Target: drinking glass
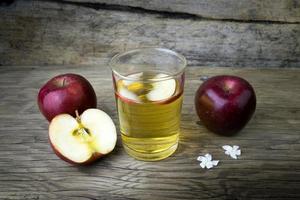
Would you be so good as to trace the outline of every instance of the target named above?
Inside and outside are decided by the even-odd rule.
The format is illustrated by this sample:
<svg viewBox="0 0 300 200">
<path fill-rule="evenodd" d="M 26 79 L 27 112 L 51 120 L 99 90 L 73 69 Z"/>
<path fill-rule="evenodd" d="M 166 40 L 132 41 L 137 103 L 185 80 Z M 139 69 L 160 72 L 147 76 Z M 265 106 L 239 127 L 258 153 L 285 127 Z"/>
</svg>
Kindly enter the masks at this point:
<svg viewBox="0 0 300 200">
<path fill-rule="evenodd" d="M 122 142 L 126 152 L 131 156 L 139 160 L 152 161 L 164 159 L 174 153 L 177 148 L 179 139 L 180 129 L 181 108 L 183 99 L 184 81 L 184 70 L 186 66 L 186 59 L 181 55 L 171 50 L 162 48 L 140 48 L 118 54 L 112 58 L 110 65 L 112 72 L 116 102 L 118 113 Z"/>
</svg>

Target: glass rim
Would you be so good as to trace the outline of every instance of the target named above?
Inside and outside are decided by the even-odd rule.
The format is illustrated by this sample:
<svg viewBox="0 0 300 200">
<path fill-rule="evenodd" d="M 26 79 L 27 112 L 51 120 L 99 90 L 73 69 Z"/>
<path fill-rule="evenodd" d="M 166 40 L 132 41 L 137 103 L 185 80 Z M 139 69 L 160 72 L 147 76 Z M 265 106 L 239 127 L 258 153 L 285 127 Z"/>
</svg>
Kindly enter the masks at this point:
<svg viewBox="0 0 300 200">
<path fill-rule="evenodd" d="M 158 51 L 166 52 L 166 53 L 174 55 L 178 58 L 184 63 L 180 65 L 180 70 L 170 75 L 168 74 L 166 74 L 166 76 L 159 78 L 155 78 L 147 79 L 146 81 L 152 82 L 161 81 L 171 79 L 180 75 L 183 73 L 187 65 L 187 63 L 186 58 L 182 55 L 172 50 L 166 48 L 158 47 L 143 47 L 141 48 L 137 48 L 126 51 L 119 53 L 112 57 L 109 63 L 109 66 L 112 72 L 120 77 L 121 77 L 122 80 L 135 81 L 140 81 L 140 79 L 138 78 L 133 77 L 129 77 L 118 72 L 114 69 L 114 67 L 116 64 L 116 60 L 117 60 L 121 57 L 131 53 L 137 52 L 145 50 L 150 49 Z M 145 82 L 145 81 L 144 79 L 143 82 Z"/>
</svg>

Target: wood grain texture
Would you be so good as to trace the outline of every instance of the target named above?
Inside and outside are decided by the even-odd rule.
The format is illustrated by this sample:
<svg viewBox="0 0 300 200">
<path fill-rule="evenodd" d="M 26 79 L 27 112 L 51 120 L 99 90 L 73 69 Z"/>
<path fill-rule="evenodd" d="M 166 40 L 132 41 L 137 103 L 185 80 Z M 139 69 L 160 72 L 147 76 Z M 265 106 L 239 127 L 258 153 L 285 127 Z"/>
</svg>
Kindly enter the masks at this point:
<svg viewBox="0 0 300 200">
<path fill-rule="evenodd" d="M 207 20 L 191 17 L 180 17 L 176 15 L 161 13 L 152 13 L 140 11 L 111 9 L 104 6 L 95 7 L 88 5 L 76 5 L 54 2 L 28 1 L 17 1 L 9 6 L 0 7 L 0 65 L 47 65 L 56 64 L 60 65 L 71 64 L 88 64 L 93 65 L 109 58 L 117 52 L 129 49 L 146 46 L 161 46 L 175 50 L 186 56 L 190 66 L 255 67 L 300 67 L 300 24 L 294 24 L 238 22 Z"/>
<path fill-rule="evenodd" d="M 120 0 L 109 0 L 111 1 L 103 0 L 63 0 L 68 2 L 101 4 L 127 6 L 135 8 L 140 8 L 148 10 L 176 13 L 190 14 L 209 19 L 222 19 L 239 20 L 262 21 L 285 22 L 300 22 L 300 1 L 296 0 L 262 0 L 264 1 L 255 0 L 182 0 L 128 0 L 124 1 Z"/>
<path fill-rule="evenodd" d="M 0 66 L 0 73 L 0 179 L 0 199 L 168 199 L 207 199 L 211 200 L 222 199 L 300 199 L 300 112 L 300 69 L 273 69 L 189 67 L 186 72 L 186 81 L 182 114 L 182 130 L 179 147 L 175 154 L 165 160 L 157 162 L 146 162 L 138 161 L 128 156 L 124 151 L 119 136 L 117 146 L 111 154 L 89 167 L 74 167 L 58 159 L 49 147 L 47 133 L 48 123 L 39 112 L 36 102 L 38 90 L 47 80 L 58 74 L 69 72 L 78 73 L 86 77 L 94 87 L 98 98 L 98 107 L 108 113 L 118 126 L 118 122 L 110 72 L 104 61 L 95 66 Z M 221 74 L 234 74 L 245 78 L 254 86 L 257 96 L 257 109 L 253 118 L 242 132 L 232 137 L 222 137 L 209 132 L 200 124 L 194 110 L 193 100 L 196 89 L 201 84 L 200 77 L 205 75 L 211 76 Z M 201 169 L 196 156 L 210 152 L 215 159 L 220 159 L 220 165 L 210 170 Z M 231 159 L 225 155 L 221 147 L 223 144 L 240 145 L 242 150 L 242 156 L 237 160 Z"/>
</svg>

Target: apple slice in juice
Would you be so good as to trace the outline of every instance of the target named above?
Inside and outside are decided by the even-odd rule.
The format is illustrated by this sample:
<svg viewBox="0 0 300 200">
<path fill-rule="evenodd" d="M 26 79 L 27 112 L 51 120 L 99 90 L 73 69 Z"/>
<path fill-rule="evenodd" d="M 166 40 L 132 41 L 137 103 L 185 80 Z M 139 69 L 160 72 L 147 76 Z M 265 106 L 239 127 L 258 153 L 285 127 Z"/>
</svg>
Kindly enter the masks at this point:
<svg viewBox="0 0 300 200">
<path fill-rule="evenodd" d="M 176 81 L 173 79 L 169 79 L 165 80 L 159 81 L 152 83 L 153 88 L 146 96 L 148 100 L 153 101 L 161 101 L 169 98 L 173 96 L 175 92 L 176 88 Z M 160 73 L 153 78 L 155 79 L 164 78 L 168 76 L 169 75 L 165 74 Z"/>
<path fill-rule="evenodd" d="M 146 80 L 165 78 L 169 75 L 161 73 L 153 76 L 153 73 L 145 73 L 141 72 L 134 74 L 130 75 L 127 77 L 137 79 L 135 80 L 121 80 L 117 82 L 118 93 L 120 96 L 125 98 L 134 102 L 141 103 L 161 101 L 166 100 L 173 96 L 176 90 L 176 81 L 173 79 L 168 79 L 160 81 L 148 82 L 150 81 L 141 81 Z"/>
<path fill-rule="evenodd" d="M 137 73 L 126 76 L 129 78 L 129 80 L 119 80 L 117 83 L 117 92 L 119 95 L 119 96 L 124 98 L 130 101 L 131 102 L 141 103 L 141 100 L 135 92 L 138 88 L 143 87 L 142 83 L 139 81 L 143 75 L 143 72 L 139 72 L 141 73 Z M 131 78 L 135 79 L 137 80 L 130 80 L 130 77 Z"/>
</svg>

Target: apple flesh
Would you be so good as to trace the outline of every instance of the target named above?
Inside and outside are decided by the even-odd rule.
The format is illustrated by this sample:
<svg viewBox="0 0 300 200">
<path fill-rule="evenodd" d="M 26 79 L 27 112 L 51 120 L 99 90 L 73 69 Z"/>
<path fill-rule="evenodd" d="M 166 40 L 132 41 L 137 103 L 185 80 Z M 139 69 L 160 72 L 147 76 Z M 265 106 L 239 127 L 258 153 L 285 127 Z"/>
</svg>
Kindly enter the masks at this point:
<svg viewBox="0 0 300 200">
<path fill-rule="evenodd" d="M 195 96 L 195 105 L 197 113 L 200 119 L 205 126 L 211 131 L 219 134 L 226 135 L 232 135 L 240 131 L 248 122 L 251 118 L 255 110 L 256 106 L 256 97 L 255 92 L 252 86 L 245 80 L 239 77 L 235 76 L 228 76 L 225 75 L 221 76 L 217 76 L 210 78 L 203 83 L 198 89 Z"/>
<path fill-rule="evenodd" d="M 38 96 L 38 105 L 41 112 L 46 118 L 50 122 L 56 115 L 64 113 L 69 114 L 75 117 L 75 110 L 78 110 L 79 114 L 80 114 L 85 110 L 89 108 L 96 108 L 97 104 L 97 100 L 95 92 L 91 84 L 83 77 L 79 75 L 75 74 L 63 74 L 55 77 L 48 81 L 40 90 Z"/>
<path fill-rule="evenodd" d="M 175 79 L 169 79 L 167 80 L 155 82 L 151 85 L 153 85 L 153 89 L 146 95 L 149 100 L 152 101 L 161 101 L 169 98 L 172 97 L 176 90 L 176 83 Z M 157 75 L 153 78 L 156 79 L 163 78 L 167 76 L 167 74 L 163 74 L 161 73 Z"/>
<path fill-rule="evenodd" d="M 72 164 L 77 164 L 82 165 L 89 164 L 95 161 L 101 157 L 111 152 L 114 148 L 116 144 L 117 137 L 116 130 L 115 126 L 111 118 L 104 112 L 100 110 L 96 109 L 89 109 L 84 111 L 81 116 L 74 117 L 68 114 L 61 114 L 54 117 L 49 126 L 49 139 L 51 146 L 58 157 Z"/>
</svg>

